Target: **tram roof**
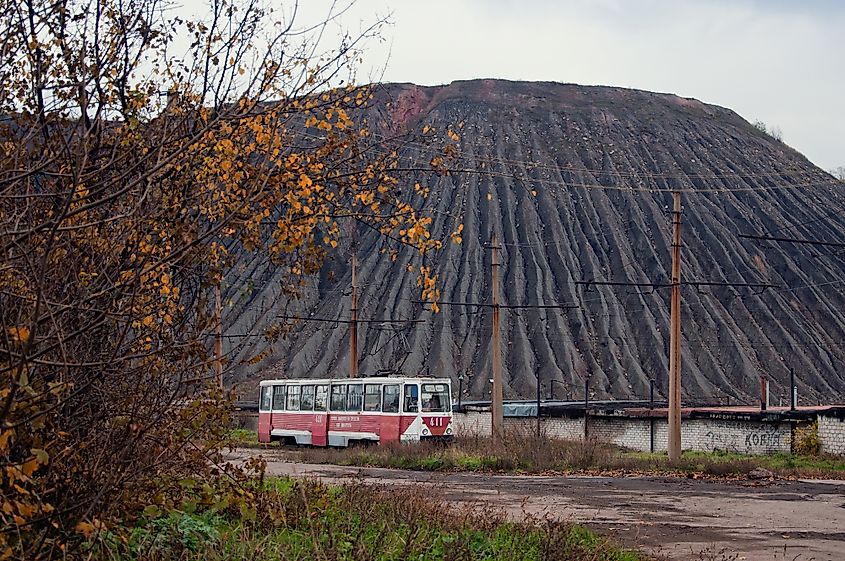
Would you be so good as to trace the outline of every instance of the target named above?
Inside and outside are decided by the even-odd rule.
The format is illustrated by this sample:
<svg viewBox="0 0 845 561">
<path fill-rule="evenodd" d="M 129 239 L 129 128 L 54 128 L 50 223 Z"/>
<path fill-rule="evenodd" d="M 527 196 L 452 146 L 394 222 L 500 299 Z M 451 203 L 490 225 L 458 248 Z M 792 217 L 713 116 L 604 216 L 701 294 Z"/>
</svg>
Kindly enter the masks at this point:
<svg viewBox="0 0 845 561">
<path fill-rule="evenodd" d="M 418 376 L 373 376 L 371 377 L 345 378 L 295 379 L 280 379 L 262 380 L 259 386 L 290 384 L 319 384 L 342 383 L 407 383 L 420 382 L 451 383 L 450 378 L 441 378 Z"/>
</svg>

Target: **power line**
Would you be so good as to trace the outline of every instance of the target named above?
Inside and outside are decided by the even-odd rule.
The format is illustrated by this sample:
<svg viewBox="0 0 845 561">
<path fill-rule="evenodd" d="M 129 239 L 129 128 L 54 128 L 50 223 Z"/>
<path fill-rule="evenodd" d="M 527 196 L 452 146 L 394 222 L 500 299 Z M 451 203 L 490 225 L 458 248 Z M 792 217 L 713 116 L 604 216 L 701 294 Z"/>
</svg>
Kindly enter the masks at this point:
<svg viewBox="0 0 845 561">
<path fill-rule="evenodd" d="M 479 302 L 466 302 L 444 301 L 438 301 L 437 305 L 450 305 L 459 306 L 496 308 L 517 309 L 578 309 L 580 306 L 576 304 L 556 304 L 518 305 L 498 304 Z M 418 300 L 411 300 L 412 303 L 421 304 L 428 304 L 429 302 Z"/>
<path fill-rule="evenodd" d="M 813 240 L 793 238 L 759 235 L 743 234 L 738 234 L 739 238 L 769 241 L 773 241 L 790 243 L 812 245 L 835 247 L 845 247 L 845 243 L 839 242 L 830 242 L 818 240 Z"/>
<path fill-rule="evenodd" d="M 845 181 L 836 179 L 832 176 L 813 182 L 760 186 L 699 188 L 695 187 L 638 187 L 627 185 L 602 185 L 598 183 L 584 183 L 539 179 L 475 168 L 446 168 L 450 174 L 461 173 L 499 177 L 566 187 L 605 190 L 614 190 L 655 193 L 670 193 L 674 192 L 689 193 L 758 192 L 797 189 L 805 187 L 845 186 Z M 593 173 L 597 175 L 608 175 L 631 179 L 641 178 L 658 179 L 768 179 L 792 175 L 811 175 L 818 176 L 824 173 L 815 170 L 803 172 L 795 170 L 788 170 L 780 172 L 712 175 L 622 172 L 576 167 L 550 166 L 549 170 Z M 436 172 L 430 167 L 432 163 L 400 155 L 398 159 L 421 165 L 414 168 L 393 168 L 393 172 Z M 546 164 L 530 161 L 509 160 L 501 159 L 489 160 L 494 163 L 506 163 L 534 167 Z"/>
<path fill-rule="evenodd" d="M 702 286 L 719 286 L 743 288 L 751 288 L 763 290 L 782 288 L 777 285 L 766 283 L 726 282 L 702 281 L 682 281 L 678 283 L 654 283 L 619 281 L 588 281 L 575 281 L 575 285 L 598 286 L 622 286 L 646 288 L 658 289 L 665 288 L 670 288 L 676 285 L 701 287 Z"/>
<path fill-rule="evenodd" d="M 291 316 L 284 315 L 280 316 L 274 316 L 279 319 L 302 321 L 307 321 L 333 323 L 344 324 L 363 323 L 386 324 L 424 323 L 428 320 L 421 319 L 417 320 L 405 319 L 352 319 L 328 318 L 318 318 L 303 316 Z"/>
<path fill-rule="evenodd" d="M 789 175 L 810 176 L 829 175 L 818 170 L 807 170 L 791 169 L 779 171 L 766 172 L 730 173 L 680 173 L 637 171 L 626 172 L 622 171 L 593 168 L 542 162 L 538 160 L 523 160 L 508 158 L 495 158 L 481 157 L 473 153 L 472 157 L 462 152 L 452 159 L 457 160 L 471 160 L 483 163 L 496 164 L 508 164 L 522 166 L 526 168 L 550 171 L 585 172 L 597 175 L 606 175 L 629 178 L 719 180 L 717 179 L 754 179 L 777 178 Z M 402 148 L 414 147 L 420 151 L 440 156 L 440 150 L 428 144 L 411 141 L 402 145 Z M 296 134 L 322 140 L 325 138 L 299 130 Z M 385 139 L 384 135 L 377 133 L 371 133 L 371 137 Z M 843 182 L 832 177 L 833 181 Z"/>
<path fill-rule="evenodd" d="M 460 169 L 450 168 L 449 173 L 465 173 L 471 175 L 482 175 L 499 178 L 511 179 L 523 182 L 533 182 L 540 183 L 544 186 L 561 187 L 568 189 L 580 189 L 635 192 L 652 193 L 669 193 L 678 192 L 692 194 L 720 193 L 761 192 L 784 190 L 796 190 L 811 187 L 840 187 L 845 186 L 845 182 L 833 179 L 821 180 L 813 182 L 780 184 L 774 185 L 733 187 L 648 187 L 629 185 L 604 185 L 597 183 L 587 183 L 560 181 L 548 179 L 537 180 L 513 174 L 475 169 Z M 421 171 L 415 168 L 398 168 L 392 171 Z"/>
</svg>

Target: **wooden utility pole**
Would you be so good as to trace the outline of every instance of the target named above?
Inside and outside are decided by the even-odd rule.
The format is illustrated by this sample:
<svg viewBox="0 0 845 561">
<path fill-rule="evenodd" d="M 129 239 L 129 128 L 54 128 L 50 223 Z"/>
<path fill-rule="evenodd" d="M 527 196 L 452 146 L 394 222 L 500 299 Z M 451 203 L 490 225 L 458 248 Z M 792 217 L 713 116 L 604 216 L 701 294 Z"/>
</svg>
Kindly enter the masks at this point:
<svg viewBox="0 0 845 561">
<path fill-rule="evenodd" d="M 223 333 L 222 324 L 222 300 L 220 284 L 215 285 L 215 325 L 214 366 L 215 378 L 218 386 L 221 391 L 224 389 L 223 382 L 222 347 L 222 337 Z"/>
<path fill-rule="evenodd" d="M 681 193 L 676 190 L 673 194 L 674 205 L 673 222 L 671 306 L 669 367 L 669 397 L 668 424 L 668 441 L 667 446 L 669 460 L 674 462 L 680 460 L 681 450 L 681 352 L 680 348 L 681 332 Z"/>
<path fill-rule="evenodd" d="M 501 353 L 500 315 L 499 292 L 499 258 L 497 238 L 494 232 L 491 239 L 491 256 L 492 279 L 491 283 L 492 295 L 492 323 L 491 342 L 493 381 L 491 400 L 491 412 L 492 416 L 491 423 L 492 436 L 494 444 L 501 443 L 503 436 L 503 401 Z"/>
<path fill-rule="evenodd" d="M 358 286 L 357 271 L 357 253 L 353 250 L 351 261 L 352 287 L 351 290 L 351 309 L 350 338 L 350 353 L 349 378 L 358 378 L 358 334 L 357 330 L 358 318 L 358 299 L 357 290 Z"/>
</svg>

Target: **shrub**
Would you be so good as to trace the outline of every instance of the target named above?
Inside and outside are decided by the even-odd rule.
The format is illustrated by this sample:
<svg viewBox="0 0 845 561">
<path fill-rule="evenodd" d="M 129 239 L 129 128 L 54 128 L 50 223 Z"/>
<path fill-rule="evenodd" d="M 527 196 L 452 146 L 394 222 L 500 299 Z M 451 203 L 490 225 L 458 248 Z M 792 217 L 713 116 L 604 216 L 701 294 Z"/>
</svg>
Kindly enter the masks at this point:
<svg viewBox="0 0 845 561">
<path fill-rule="evenodd" d="M 809 456 L 814 456 L 819 454 L 821 450 L 821 443 L 818 433 L 818 423 L 814 422 L 804 427 L 797 427 L 793 430 L 791 447 L 794 454 Z"/>
<path fill-rule="evenodd" d="M 635 553 L 617 549 L 604 538 L 584 528 L 555 520 L 529 517 L 523 522 L 511 522 L 503 511 L 477 505 L 456 505 L 443 502 L 436 489 L 426 486 L 377 486 L 355 481 L 339 487 L 328 487 L 310 480 L 272 479 L 261 485 L 251 485 L 250 516 L 244 516 L 240 509 L 231 506 L 218 510 L 212 507 L 196 512 L 172 511 L 139 523 L 128 543 L 101 535 L 94 539 L 98 548 L 94 558 L 142 561 L 287 559 L 314 559 L 360 561 L 373 559 L 418 560 L 440 559 L 459 561 L 502 559 L 525 561 L 540 559 L 551 561 L 635 561 L 641 558 Z M 223 496 L 232 489 L 221 489 Z"/>
</svg>

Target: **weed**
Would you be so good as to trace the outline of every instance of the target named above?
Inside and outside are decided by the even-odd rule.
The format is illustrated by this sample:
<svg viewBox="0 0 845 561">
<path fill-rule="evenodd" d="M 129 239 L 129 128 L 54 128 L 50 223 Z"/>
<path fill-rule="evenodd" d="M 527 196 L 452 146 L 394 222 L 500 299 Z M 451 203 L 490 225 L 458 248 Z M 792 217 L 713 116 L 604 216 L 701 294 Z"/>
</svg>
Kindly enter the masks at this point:
<svg viewBox="0 0 845 561">
<path fill-rule="evenodd" d="M 270 479 L 261 484 L 253 483 L 255 516 L 244 517 L 237 508 L 211 509 L 196 513 L 175 511 L 138 523 L 126 545 L 119 540 L 99 538 L 97 558 L 137 561 L 250 560 L 260 558 L 282 559 L 369 560 L 445 560 L 464 561 L 506 559 L 518 561 L 540 560 L 561 561 L 636 561 L 642 558 L 638 553 L 618 549 L 602 537 L 582 527 L 551 520 L 530 519 L 519 523 L 508 521 L 503 513 L 487 507 L 456 506 L 442 502 L 432 488 L 419 486 L 401 488 L 372 486 L 358 481 L 339 487 L 328 487 L 309 480 Z"/>
<path fill-rule="evenodd" d="M 808 456 L 814 456 L 819 454 L 821 450 L 821 442 L 818 435 L 818 423 L 814 422 L 805 427 L 796 427 L 793 432 L 792 437 L 792 451 L 797 454 Z"/>
<path fill-rule="evenodd" d="M 665 453 L 651 453 L 627 451 L 592 438 L 585 441 L 568 441 L 538 436 L 532 431 L 521 431 L 510 430 L 500 444 L 494 444 L 491 439 L 476 436 L 456 439 L 450 447 L 435 446 L 428 443 L 392 443 L 369 448 L 365 452 L 353 449 L 347 450 L 310 449 L 299 452 L 301 460 L 308 462 L 383 467 L 429 471 L 475 471 L 538 472 L 552 471 L 567 472 L 590 471 L 674 474 L 688 474 L 717 477 L 742 477 L 757 468 L 765 468 L 782 477 L 811 477 L 840 478 L 845 476 L 845 460 L 830 457 L 784 454 L 765 456 L 751 456 L 722 451 L 712 452 L 685 452 L 679 461 L 670 463 Z"/>
</svg>

